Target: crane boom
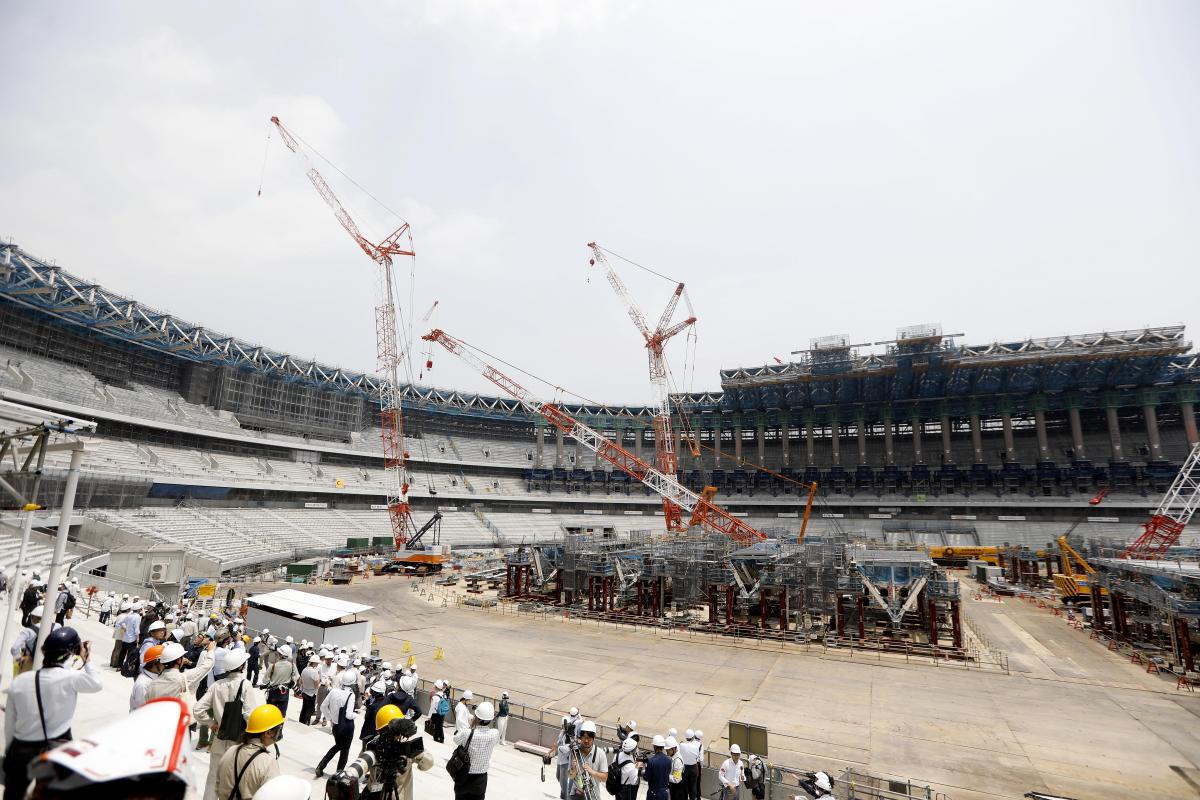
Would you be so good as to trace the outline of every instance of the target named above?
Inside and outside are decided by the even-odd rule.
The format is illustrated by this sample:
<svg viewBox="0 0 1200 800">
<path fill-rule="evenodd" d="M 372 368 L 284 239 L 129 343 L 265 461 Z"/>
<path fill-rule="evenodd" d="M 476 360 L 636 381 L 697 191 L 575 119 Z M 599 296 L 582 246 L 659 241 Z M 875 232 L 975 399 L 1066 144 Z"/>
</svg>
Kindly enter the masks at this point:
<svg viewBox="0 0 1200 800">
<path fill-rule="evenodd" d="M 394 256 L 415 257 L 410 230 L 407 221 L 376 245 L 366 238 L 323 177 L 311 163 L 296 138 L 275 115 L 270 118 L 288 149 L 303 158 L 307 166 L 306 175 L 322 199 L 333 211 L 336 219 L 367 256 L 378 265 L 377 303 L 375 308 L 377 367 L 384 377 L 380 382 L 380 420 L 389 513 L 396 549 L 403 549 L 413 529 L 408 495 L 409 485 L 399 384 L 398 367 L 401 360 L 396 323 L 395 292 L 392 260 Z"/>
<path fill-rule="evenodd" d="M 667 341 L 696 322 L 696 318 L 691 316 L 673 325 L 671 321 L 679 301 L 684 295 L 684 283 L 677 284 L 655 328 L 651 330 L 646 323 L 644 315 L 632 297 L 624 283 L 606 258 L 601 247 L 594 242 L 587 244 L 593 253 L 591 265 L 603 267 L 608 282 L 624 305 L 628 315 L 643 338 L 648 354 L 650 378 L 655 391 L 652 423 L 655 436 L 655 463 L 659 472 L 674 478 L 677 473 L 678 460 L 672 427 L 667 363 L 664 354 L 664 348 Z M 663 495 L 663 508 L 668 530 L 681 531 L 686 529 L 682 516 L 682 510 L 669 496 Z M 689 444 L 694 455 L 699 455 L 696 446 L 691 440 L 694 435 L 685 421 L 684 427 L 689 432 Z"/>
<path fill-rule="evenodd" d="M 1142 534 L 1125 551 L 1121 557 L 1155 559 L 1163 557 L 1178 541 L 1184 529 L 1200 505 L 1200 442 L 1196 442 L 1150 520 L 1144 523 Z"/>
<path fill-rule="evenodd" d="M 726 535 L 743 546 L 768 538 L 761 532 L 678 483 L 674 474 L 665 474 L 603 435 L 572 417 L 556 405 L 539 400 L 527 389 L 509 376 L 479 358 L 459 340 L 438 328 L 422 337 L 426 341 L 435 342 L 470 365 L 485 378 L 522 404 L 527 410 L 540 416 L 553 426 L 617 468 L 629 474 L 678 508 L 691 512 L 695 521 L 709 529 Z"/>
</svg>

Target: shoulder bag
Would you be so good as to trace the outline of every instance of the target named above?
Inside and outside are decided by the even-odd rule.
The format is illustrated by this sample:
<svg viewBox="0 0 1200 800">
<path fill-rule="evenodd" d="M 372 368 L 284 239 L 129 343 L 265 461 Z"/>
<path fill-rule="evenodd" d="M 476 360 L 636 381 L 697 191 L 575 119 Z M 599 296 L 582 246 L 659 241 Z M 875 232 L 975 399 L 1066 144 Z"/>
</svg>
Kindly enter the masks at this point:
<svg viewBox="0 0 1200 800">
<path fill-rule="evenodd" d="M 473 728 L 466 743 L 457 746 L 446 764 L 446 771 L 456 783 L 466 777 L 470 769 L 470 758 L 469 749 L 474 733 Z"/>
<path fill-rule="evenodd" d="M 245 732 L 246 722 L 243 713 L 242 695 L 245 685 L 245 680 L 240 682 L 236 697 L 223 704 L 221 720 L 217 733 L 217 739 L 228 741 L 240 741 Z"/>
</svg>

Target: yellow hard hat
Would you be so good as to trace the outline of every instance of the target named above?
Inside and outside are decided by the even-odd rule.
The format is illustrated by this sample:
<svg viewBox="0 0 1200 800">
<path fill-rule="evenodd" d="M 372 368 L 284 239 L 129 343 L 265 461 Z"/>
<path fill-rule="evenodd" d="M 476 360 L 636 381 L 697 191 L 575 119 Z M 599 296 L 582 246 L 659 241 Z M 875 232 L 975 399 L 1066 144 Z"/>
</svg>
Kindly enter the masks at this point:
<svg viewBox="0 0 1200 800">
<path fill-rule="evenodd" d="M 270 730 L 284 723 L 284 717 L 276 706 L 268 704 L 257 707 L 251 714 L 245 730 L 250 734 L 259 734 Z"/>
<path fill-rule="evenodd" d="M 393 720 L 402 718 L 406 715 L 400 708 L 393 704 L 388 704 L 383 706 L 376 712 L 375 719 L 375 726 L 377 731 L 381 731 Z"/>
</svg>

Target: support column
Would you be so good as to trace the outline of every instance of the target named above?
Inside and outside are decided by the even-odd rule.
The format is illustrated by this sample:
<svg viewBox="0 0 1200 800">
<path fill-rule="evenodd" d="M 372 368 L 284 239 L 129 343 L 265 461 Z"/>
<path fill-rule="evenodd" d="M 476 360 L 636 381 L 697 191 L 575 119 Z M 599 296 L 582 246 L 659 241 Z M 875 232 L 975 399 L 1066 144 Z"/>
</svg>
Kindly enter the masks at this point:
<svg viewBox="0 0 1200 800">
<path fill-rule="evenodd" d="M 911 416 L 912 435 L 914 458 L 913 464 L 923 464 L 922 439 L 922 425 L 921 418 L 918 411 L 914 409 Z"/>
<path fill-rule="evenodd" d="M 735 596 L 735 587 L 732 583 L 726 586 L 726 624 L 730 626 L 734 624 Z"/>
<path fill-rule="evenodd" d="M 781 439 L 781 451 L 782 467 L 791 467 L 790 452 L 790 417 L 786 413 L 781 415 L 780 435 Z"/>
<path fill-rule="evenodd" d="M 1193 446 L 1200 441 L 1200 432 L 1198 432 L 1196 417 L 1193 403 L 1189 401 L 1179 403 L 1186 437 L 1189 446 Z"/>
<path fill-rule="evenodd" d="M 883 420 L 884 432 L 885 466 L 890 466 L 894 465 L 894 423 L 890 407 L 884 410 Z"/>
<path fill-rule="evenodd" d="M 757 464 L 761 466 L 765 466 L 766 458 L 765 443 L 766 425 L 760 416 L 760 421 L 757 426 L 756 430 L 757 444 Z"/>
<path fill-rule="evenodd" d="M 555 428 L 555 467 L 560 468 L 564 467 L 565 463 L 564 440 L 564 435 L 561 429 Z"/>
<path fill-rule="evenodd" d="M 717 621 L 717 586 L 713 584 L 708 587 L 709 623 L 715 625 Z"/>
<path fill-rule="evenodd" d="M 1089 587 L 1091 597 L 1093 613 L 1092 624 L 1093 630 L 1104 632 L 1108 628 L 1105 619 L 1104 605 L 1101 593 L 1101 588 L 1099 584 L 1093 581 Z"/>
<path fill-rule="evenodd" d="M 929 635 L 930 645 L 936 648 L 939 646 L 939 637 L 936 601 L 931 598 L 927 602 L 927 614 L 929 629 Z"/>
<path fill-rule="evenodd" d="M 1017 461 L 1015 450 L 1015 446 L 1012 425 L 1012 417 L 1010 412 L 1004 410 L 1001 414 L 1004 447 L 1007 461 L 1013 463 Z"/>
<path fill-rule="evenodd" d="M 1039 460 L 1045 462 L 1054 460 L 1050 453 L 1045 418 L 1045 412 L 1039 409 L 1034 411 L 1035 426 L 1039 456 Z"/>
<path fill-rule="evenodd" d="M 972 413 L 969 417 L 970 427 L 974 457 L 974 463 L 979 464 L 987 463 L 984 459 L 982 443 L 981 427 L 980 418 L 978 413 Z"/>
<path fill-rule="evenodd" d="M 640 460 L 642 457 L 645 428 L 638 425 L 633 425 L 632 428 L 634 436 L 634 453 Z"/>
<path fill-rule="evenodd" d="M 742 426 L 740 420 L 735 420 L 733 427 L 734 447 L 734 458 L 740 468 L 742 457 Z"/>
<path fill-rule="evenodd" d="M 1194 655 L 1191 645 L 1189 624 L 1186 617 L 1173 617 L 1173 624 L 1175 628 L 1179 660 L 1188 672 L 1194 672 L 1196 668 Z"/>
<path fill-rule="evenodd" d="M 815 466 L 814 440 L 814 423 L 813 416 L 810 411 L 805 418 L 806 459 L 807 466 Z"/>
<path fill-rule="evenodd" d="M 788 590 L 785 585 L 779 589 L 778 599 L 779 605 L 779 630 L 786 633 L 789 629 L 788 618 Z"/>
<path fill-rule="evenodd" d="M 536 428 L 535 468 L 539 469 L 544 468 L 545 432 L 545 426 L 539 424 Z"/>
<path fill-rule="evenodd" d="M 1148 442 L 1150 452 L 1149 461 L 1162 461 L 1162 449 L 1157 420 L 1156 409 L 1155 404 L 1147 403 L 1143 408 L 1143 412 L 1146 426 Z"/>
<path fill-rule="evenodd" d="M 1072 438 L 1072 445 L 1075 460 L 1087 460 L 1082 431 L 1080 414 L 1078 406 L 1071 405 L 1068 409 L 1068 415 Z"/>
<path fill-rule="evenodd" d="M 636 584 L 636 612 L 637 616 L 643 616 L 644 612 L 644 579 L 639 579 Z"/>
<path fill-rule="evenodd" d="M 768 593 L 766 588 L 760 586 L 759 592 L 760 596 L 759 603 L 759 626 L 763 629 L 767 628 Z"/>
<path fill-rule="evenodd" d="M 690 451 L 686 451 L 682 446 L 682 430 L 676 427 L 672 429 L 673 445 L 676 456 L 676 465 L 678 471 L 684 469 L 685 453 L 690 454 Z"/>
<path fill-rule="evenodd" d="M 1125 461 L 1119 424 L 1118 411 L 1117 407 L 1110 405 L 1106 410 L 1106 414 L 1111 447 L 1111 460 L 1114 462 L 1121 462 Z"/>
<path fill-rule="evenodd" d="M 858 638 L 861 643 L 865 638 L 865 599 L 861 595 L 857 597 L 856 607 L 857 615 Z"/>
<path fill-rule="evenodd" d="M 836 414 L 832 414 L 830 418 L 831 442 L 831 462 L 833 466 L 840 466 L 840 425 Z"/>
<path fill-rule="evenodd" d="M 80 474 L 80 468 L 84 453 L 81 445 L 76 445 L 77 449 L 71 451 L 69 466 L 61 502 L 60 520 L 56 535 L 52 559 L 49 570 L 49 578 L 47 583 L 46 602 L 51 605 L 58 595 L 58 586 L 66 577 L 64 562 L 65 552 Z M 42 647 L 51 631 L 54 623 L 54 614 L 47 609 L 41 620 L 33 653 L 34 657 L 33 667 L 35 671 L 41 669 L 43 664 L 43 656 Z M 13 582 L 15 590 L 16 579 L 19 575 L 14 574 Z"/>
<path fill-rule="evenodd" d="M 723 423 L 719 420 L 715 423 L 713 448 L 714 452 L 714 470 L 722 467 L 723 429 Z"/>
<path fill-rule="evenodd" d="M 953 455 L 951 437 L 951 418 L 947 415 L 943 414 L 940 418 L 942 450 L 943 464 L 953 464 Z"/>
<path fill-rule="evenodd" d="M 952 600 L 950 604 L 951 614 L 953 645 L 955 649 L 961 649 L 963 645 L 961 619 L 961 602 L 958 600 Z"/>
<path fill-rule="evenodd" d="M 858 449 L 858 465 L 867 465 L 866 426 L 865 415 L 860 413 L 856 421 L 856 429 Z"/>
<path fill-rule="evenodd" d="M 845 624 L 844 595 L 838 594 L 836 598 L 836 607 L 835 611 L 837 636 L 841 640 L 845 635 Z"/>
</svg>

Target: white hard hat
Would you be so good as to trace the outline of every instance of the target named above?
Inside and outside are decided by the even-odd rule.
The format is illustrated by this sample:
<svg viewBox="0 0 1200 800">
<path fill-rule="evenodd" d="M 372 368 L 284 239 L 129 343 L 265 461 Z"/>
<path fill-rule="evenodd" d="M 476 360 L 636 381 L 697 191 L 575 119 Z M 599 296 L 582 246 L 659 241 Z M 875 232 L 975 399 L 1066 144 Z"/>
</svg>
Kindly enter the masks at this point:
<svg viewBox="0 0 1200 800">
<path fill-rule="evenodd" d="M 177 641 L 181 641 L 184 637 L 185 633 L 182 628 L 175 628 L 171 634 L 173 638 Z"/>
<path fill-rule="evenodd" d="M 462 692 L 462 700 L 466 701 L 473 700 L 473 692 L 469 689 Z"/>
<path fill-rule="evenodd" d="M 292 652 L 290 647 L 286 644 L 282 644 L 277 648 L 277 652 L 284 658 L 290 658 Z"/>
<path fill-rule="evenodd" d="M 830 793 L 832 790 L 832 781 L 829 775 L 822 771 L 820 771 L 815 774 L 815 785 L 819 788 Z"/>
<path fill-rule="evenodd" d="M 357 680 L 357 673 L 352 669 L 344 671 L 341 675 L 341 681 L 344 686 L 349 686 L 355 684 Z"/>
<path fill-rule="evenodd" d="M 320 659 L 315 653 L 309 657 L 308 662 L 310 664 L 320 664 Z"/>
<path fill-rule="evenodd" d="M 628 724 L 628 729 L 630 730 L 634 730 L 637 728 L 637 724 L 635 720 L 630 720 Z"/>
<path fill-rule="evenodd" d="M 637 740 L 632 737 L 626 737 L 622 742 L 621 748 L 623 752 L 628 753 L 633 752 L 637 746 Z"/>
<path fill-rule="evenodd" d="M 583 722 L 581 728 L 581 733 L 590 733 L 595 735 L 597 730 L 594 721 L 589 720 Z"/>
<path fill-rule="evenodd" d="M 385 682 L 381 680 L 374 682 L 371 687 L 371 691 L 379 694 L 383 694 L 387 692 L 387 687 Z"/>
<path fill-rule="evenodd" d="M 248 652 L 244 650 L 234 650 L 227 653 L 224 657 L 222 665 L 226 672 L 236 670 L 246 663 L 250 656 Z"/>
<path fill-rule="evenodd" d="M 264 627 L 262 630 L 262 633 L 265 634 L 269 634 L 270 632 L 269 628 Z"/>
<path fill-rule="evenodd" d="M 507 690 L 501 692 L 501 697 L 504 698 L 509 698 L 509 694 Z"/>
<path fill-rule="evenodd" d="M 257 636 L 255 636 L 252 641 L 252 643 L 260 643 L 261 641 L 261 637 Z"/>
<path fill-rule="evenodd" d="M 349 666 L 349 659 L 345 656 L 340 656 L 337 660 L 337 665 L 344 668 Z"/>
<path fill-rule="evenodd" d="M 665 741 L 665 749 L 674 749 L 678 747 L 678 742 L 674 736 L 668 736 Z"/>
<path fill-rule="evenodd" d="M 44 606 L 39 605 L 30 611 L 30 616 L 34 616 L 41 617 L 44 615 Z"/>
<path fill-rule="evenodd" d="M 262 784 L 251 800 L 311 800 L 311 781 L 295 775 L 285 774 L 275 777 Z"/>
<path fill-rule="evenodd" d="M 730 748 L 731 755 L 737 755 L 741 753 L 740 745 L 736 744 L 732 744 Z"/>
<path fill-rule="evenodd" d="M 353 662 L 353 665 L 356 667 L 361 666 L 363 662 L 361 658 L 356 657 Z"/>
<path fill-rule="evenodd" d="M 436 689 L 440 690 L 444 688 L 444 682 L 440 679 L 436 679 L 434 685 Z"/>
<path fill-rule="evenodd" d="M 147 629 L 147 633 L 161 630 L 165 630 L 166 628 L 165 624 L 161 621 L 156 620 L 149 625 Z"/>
<path fill-rule="evenodd" d="M 665 738 L 661 735 L 655 735 L 652 740 L 652 746 L 657 747 L 666 747 L 666 742 Z"/>
<path fill-rule="evenodd" d="M 685 740 L 691 740 L 695 737 L 695 733 L 693 729 L 685 729 Z"/>
<path fill-rule="evenodd" d="M 162 651 L 159 656 L 158 661 L 163 664 L 167 664 L 175 661 L 183 657 L 186 652 L 182 645 L 176 642 L 170 642 L 164 646 Z"/>
<path fill-rule="evenodd" d="M 289 635 L 285 637 L 285 643 L 290 644 L 294 643 L 294 638 Z"/>
<path fill-rule="evenodd" d="M 569 712 L 570 717 L 571 716 L 576 716 L 580 713 L 576 707 L 572 707 Z"/>
<path fill-rule="evenodd" d="M 416 688 L 416 680 L 410 676 L 401 677 L 399 684 L 401 689 L 408 694 L 412 694 Z"/>
<path fill-rule="evenodd" d="M 393 665 L 389 662 L 382 662 L 382 669 L 385 671 L 393 671 Z"/>
<path fill-rule="evenodd" d="M 668 737 L 673 737 L 677 736 L 677 730 L 674 728 L 670 728 L 668 732 Z"/>
<path fill-rule="evenodd" d="M 495 717 L 495 710 L 493 704 L 488 701 L 483 701 L 475 710 L 475 715 L 480 721 L 489 722 Z"/>
<path fill-rule="evenodd" d="M 704 735 L 702 730 L 696 728 L 694 738 L 702 740 Z"/>
</svg>

